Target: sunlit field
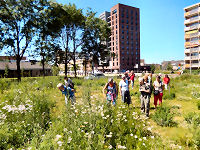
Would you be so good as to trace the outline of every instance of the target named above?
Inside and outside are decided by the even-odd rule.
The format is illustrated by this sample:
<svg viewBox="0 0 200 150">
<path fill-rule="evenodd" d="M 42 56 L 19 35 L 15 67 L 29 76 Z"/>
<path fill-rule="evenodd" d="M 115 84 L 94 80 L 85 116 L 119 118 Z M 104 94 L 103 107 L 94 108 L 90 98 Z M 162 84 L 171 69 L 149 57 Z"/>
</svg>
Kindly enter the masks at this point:
<svg viewBox="0 0 200 150">
<path fill-rule="evenodd" d="M 63 77 L 27 78 L 22 78 L 21 84 L 12 79 L 0 79 L 0 145 L 0 149 L 78 149 L 154 149 L 200 149 L 200 81 L 199 76 L 182 75 L 178 77 L 171 79 L 171 87 L 170 91 L 164 91 L 163 102 L 162 106 L 155 110 L 153 104 L 153 94 L 151 100 L 150 118 L 148 119 L 140 112 L 139 87 L 137 77 L 134 88 L 131 92 L 132 103 L 129 107 L 121 102 L 120 95 L 118 97 L 116 106 L 111 106 L 107 104 L 105 96 L 102 94 L 102 90 L 108 79 L 104 78 L 92 80 L 76 79 L 71 78 L 75 84 L 76 93 L 75 94 L 77 103 L 73 107 L 70 103 L 66 106 L 64 101 L 64 97 L 56 87 L 59 82 L 64 82 Z M 121 79 L 114 78 L 118 84 Z"/>
</svg>

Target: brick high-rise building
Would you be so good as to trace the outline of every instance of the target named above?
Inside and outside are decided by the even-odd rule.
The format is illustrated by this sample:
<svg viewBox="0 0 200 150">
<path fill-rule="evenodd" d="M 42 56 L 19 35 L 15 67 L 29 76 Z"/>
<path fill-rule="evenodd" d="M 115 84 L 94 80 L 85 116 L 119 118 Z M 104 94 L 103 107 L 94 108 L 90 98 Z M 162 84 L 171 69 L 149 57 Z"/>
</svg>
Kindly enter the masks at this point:
<svg viewBox="0 0 200 150">
<path fill-rule="evenodd" d="M 109 20 L 105 19 L 109 22 L 111 29 L 110 45 L 109 43 L 111 55 L 109 67 L 105 68 L 112 71 L 115 70 L 120 71 L 133 70 L 139 68 L 140 64 L 140 21 L 139 8 L 137 8 L 121 4 L 117 4 L 111 8 L 110 15 L 107 14 L 109 13 L 102 13 L 100 17 L 100 18 L 104 18 L 104 16 L 109 16 L 108 18 Z"/>
<path fill-rule="evenodd" d="M 185 68 L 187 69 L 191 68 L 192 69 L 196 69 L 200 68 L 200 54 L 199 56 L 200 50 L 200 3 L 198 3 L 184 8 L 185 12 L 184 17 L 185 15 L 185 22 L 184 20 L 185 28 L 184 27 L 185 35 L 185 52 L 184 50 L 185 56 Z"/>
</svg>

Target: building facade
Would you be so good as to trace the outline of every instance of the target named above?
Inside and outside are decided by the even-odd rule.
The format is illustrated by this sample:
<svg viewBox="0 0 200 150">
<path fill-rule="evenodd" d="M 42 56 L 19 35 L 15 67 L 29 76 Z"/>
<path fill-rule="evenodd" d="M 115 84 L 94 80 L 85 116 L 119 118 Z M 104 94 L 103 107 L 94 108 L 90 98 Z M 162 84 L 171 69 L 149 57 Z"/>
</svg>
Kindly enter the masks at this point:
<svg viewBox="0 0 200 150">
<path fill-rule="evenodd" d="M 199 56 L 200 50 L 200 3 L 198 3 L 184 8 L 185 14 L 184 13 L 185 19 L 184 23 L 185 25 L 185 29 L 184 27 L 185 35 L 185 52 L 184 50 L 185 56 L 185 60 L 184 58 L 185 64 L 185 69 L 190 69 L 188 68 L 195 69 L 199 69 L 200 67 L 200 54 Z"/>
<path fill-rule="evenodd" d="M 110 50 L 110 61 L 109 66 L 105 68 L 106 70 L 115 71 L 119 71 L 134 70 L 139 68 L 140 66 L 140 21 L 139 8 L 137 8 L 121 4 L 117 4 L 111 8 L 110 15 L 103 13 L 100 16 L 100 18 L 106 18 L 103 16 L 110 16 L 105 20 L 108 21 L 111 28 L 111 35 L 110 40 L 108 45 Z"/>
</svg>

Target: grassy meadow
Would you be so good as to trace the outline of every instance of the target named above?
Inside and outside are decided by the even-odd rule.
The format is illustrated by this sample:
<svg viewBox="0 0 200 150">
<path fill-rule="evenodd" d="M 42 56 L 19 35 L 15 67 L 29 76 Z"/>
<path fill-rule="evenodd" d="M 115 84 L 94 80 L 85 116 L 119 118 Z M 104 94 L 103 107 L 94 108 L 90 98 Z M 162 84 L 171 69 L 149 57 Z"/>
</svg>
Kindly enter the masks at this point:
<svg viewBox="0 0 200 150">
<path fill-rule="evenodd" d="M 11 79 L 0 79 L 0 149 L 74 149 L 138 149 L 200 149 L 200 80 L 198 75 L 182 75 L 175 78 L 171 78 L 170 91 L 164 91 L 163 102 L 162 108 L 160 105 L 156 111 L 153 105 L 153 94 L 151 100 L 150 118 L 146 119 L 140 112 L 139 87 L 137 77 L 134 88 L 131 92 L 132 103 L 129 107 L 121 103 L 121 99 L 119 95 L 116 107 L 111 106 L 106 103 L 105 97 L 102 93 L 102 89 L 107 82 L 107 78 L 103 78 L 94 80 L 85 80 L 81 78 L 71 78 L 75 84 L 76 93 L 75 94 L 77 103 L 73 106 L 69 105 L 65 106 L 64 97 L 60 91 L 56 88 L 57 84 L 64 81 L 62 77 L 28 78 L 23 78 L 21 84 Z M 114 78 L 118 84 L 121 79 Z"/>
</svg>

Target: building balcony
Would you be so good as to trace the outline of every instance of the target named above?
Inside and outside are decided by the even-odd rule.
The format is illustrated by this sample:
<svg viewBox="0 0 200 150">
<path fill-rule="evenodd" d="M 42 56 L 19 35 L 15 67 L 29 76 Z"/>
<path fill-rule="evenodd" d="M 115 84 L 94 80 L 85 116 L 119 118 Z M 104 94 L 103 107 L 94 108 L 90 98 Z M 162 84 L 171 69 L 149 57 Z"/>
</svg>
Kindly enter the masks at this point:
<svg viewBox="0 0 200 150">
<path fill-rule="evenodd" d="M 200 32 L 198 32 L 198 30 L 195 30 L 196 32 L 195 33 L 190 31 L 189 33 L 187 33 L 185 34 L 185 39 L 193 38 L 193 37 L 199 37 L 200 36 Z M 190 32 L 191 32 L 191 33 Z"/>
<path fill-rule="evenodd" d="M 194 25 L 187 27 L 184 28 L 184 31 L 187 31 L 196 29 L 200 28 L 200 25 L 198 24 L 196 25 Z"/>
<path fill-rule="evenodd" d="M 200 13 L 200 8 L 196 8 L 192 10 L 185 13 L 184 15 L 185 17 L 189 17 L 194 15 L 198 13 L 199 11 Z"/>
<path fill-rule="evenodd" d="M 191 60 L 190 56 L 185 56 L 184 60 Z"/>
<path fill-rule="evenodd" d="M 197 22 L 200 20 L 200 17 L 198 15 L 197 17 L 189 18 L 191 19 L 186 19 L 184 22 L 184 24 L 189 24 Z"/>
<path fill-rule="evenodd" d="M 191 56 L 191 60 L 199 60 L 199 56 Z"/>
<path fill-rule="evenodd" d="M 199 63 L 191 63 L 191 67 L 196 67 L 194 68 L 199 67 Z"/>
<path fill-rule="evenodd" d="M 185 47 L 187 48 L 191 47 L 195 47 L 199 45 L 200 45 L 200 40 L 196 40 L 196 41 L 185 42 Z"/>
<path fill-rule="evenodd" d="M 184 53 L 190 53 L 190 49 L 185 49 Z"/>
</svg>

